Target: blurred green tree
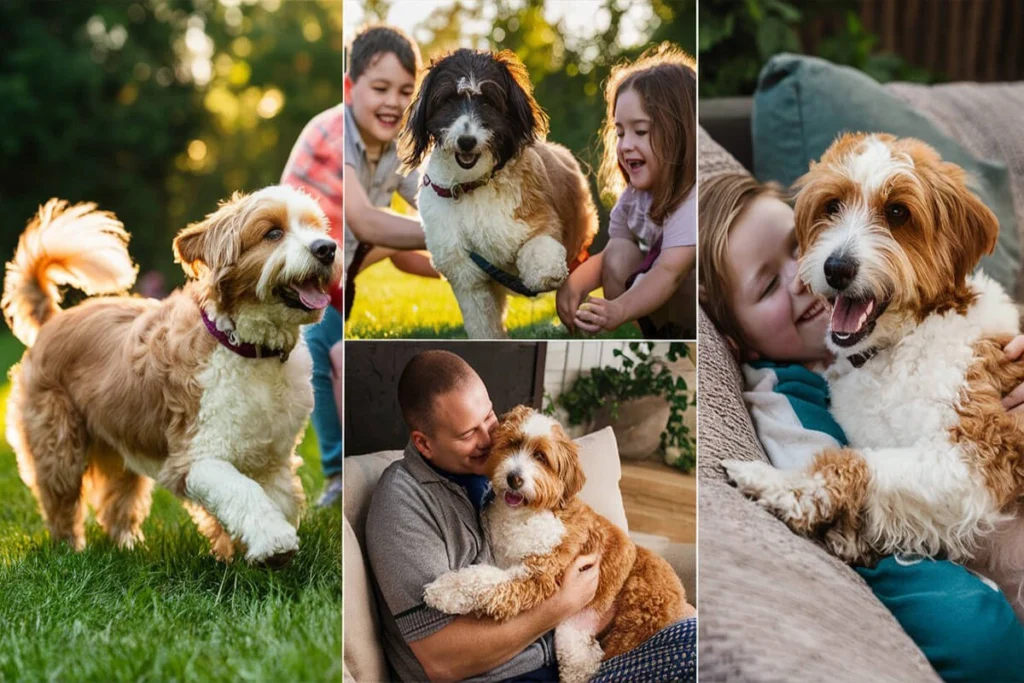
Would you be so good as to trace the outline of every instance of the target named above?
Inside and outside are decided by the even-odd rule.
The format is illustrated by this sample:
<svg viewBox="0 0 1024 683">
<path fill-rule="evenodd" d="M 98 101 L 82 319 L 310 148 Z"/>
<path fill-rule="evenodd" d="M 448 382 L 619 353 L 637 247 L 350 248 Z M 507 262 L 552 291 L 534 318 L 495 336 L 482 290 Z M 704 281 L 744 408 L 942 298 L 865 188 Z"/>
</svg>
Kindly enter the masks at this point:
<svg viewBox="0 0 1024 683">
<path fill-rule="evenodd" d="M 820 43 L 817 55 L 838 64 L 853 66 L 881 82 L 896 80 L 928 82 L 938 80 L 939 76 L 911 66 L 898 56 L 877 50 L 878 37 L 865 29 L 858 16 L 859 0 L 836 0 L 826 3 L 819 0 L 700 0 L 699 54 L 700 64 L 699 90 L 702 97 L 720 97 L 753 94 L 761 68 L 771 56 L 783 52 L 806 53 L 800 33 L 801 27 L 818 17 L 841 16 L 840 28 Z"/>
<path fill-rule="evenodd" d="M 5 222 L 0 234 L 0 259 L 9 260 L 20 232 L 39 204 L 54 195 L 74 201 L 94 201 L 117 214 L 132 234 L 131 252 L 143 270 L 156 269 L 178 282 L 183 278 L 170 257 L 172 236 L 189 222 L 202 218 L 234 190 L 251 190 L 277 182 L 292 145 L 310 117 L 341 101 L 341 0 L 282 2 L 278 0 L 166 0 L 46 2 L 11 0 L 0 4 L 0 95 L 5 103 L 0 109 L 0 212 Z"/>
</svg>

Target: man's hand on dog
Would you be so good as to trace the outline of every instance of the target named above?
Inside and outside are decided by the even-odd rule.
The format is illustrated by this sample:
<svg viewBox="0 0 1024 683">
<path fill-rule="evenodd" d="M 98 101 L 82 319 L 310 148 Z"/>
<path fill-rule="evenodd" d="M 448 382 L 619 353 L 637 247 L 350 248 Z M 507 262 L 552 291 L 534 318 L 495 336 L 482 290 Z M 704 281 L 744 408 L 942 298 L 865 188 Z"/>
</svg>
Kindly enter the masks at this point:
<svg viewBox="0 0 1024 683">
<path fill-rule="evenodd" d="M 1009 412 L 1024 412 L 1024 382 L 1015 388 L 1002 399 L 1003 406 Z M 1020 361 L 1024 351 L 1024 335 L 1018 335 L 1011 340 L 1004 348 L 1004 353 L 1009 360 Z"/>
<path fill-rule="evenodd" d="M 566 615 L 576 614 L 592 601 L 596 593 L 599 583 L 600 554 L 595 553 L 579 556 L 567 567 L 562 576 L 561 587 L 556 595 L 558 599 L 562 601 L 563 608 Z"/>
</svg>

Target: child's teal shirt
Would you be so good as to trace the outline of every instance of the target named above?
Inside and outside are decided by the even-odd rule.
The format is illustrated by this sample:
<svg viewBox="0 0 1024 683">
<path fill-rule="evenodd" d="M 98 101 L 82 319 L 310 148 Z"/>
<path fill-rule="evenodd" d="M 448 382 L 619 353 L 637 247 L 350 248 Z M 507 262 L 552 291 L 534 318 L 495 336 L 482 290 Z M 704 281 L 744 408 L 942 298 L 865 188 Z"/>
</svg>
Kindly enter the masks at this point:
<svg viewBox="0 0 1024 683">
<path fill-rule="evenodd" d="M 908 559 L 891 556 L 882 559 L 875 568 L 854 568 L 912 638 L 944 681 L 1024 681 L 1024 629 L 1001 591 L 959 565 L 946 560 Z M 743 367 L 747 387 L 743 394 L 760 439 L 771 462 L 780 469 L 803 469 L 822 448 L 847 446 L 846 434 L 831 415 L 828 385 L 822 376 L 798 364 L 783 364 L 761 361 Z"/>
</svg>

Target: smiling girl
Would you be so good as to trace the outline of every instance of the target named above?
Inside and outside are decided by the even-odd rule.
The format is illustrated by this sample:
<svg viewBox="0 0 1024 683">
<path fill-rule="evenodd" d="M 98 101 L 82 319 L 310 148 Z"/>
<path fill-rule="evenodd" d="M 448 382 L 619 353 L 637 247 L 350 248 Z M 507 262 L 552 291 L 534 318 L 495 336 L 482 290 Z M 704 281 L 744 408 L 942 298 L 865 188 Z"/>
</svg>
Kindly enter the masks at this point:
<svg viewBox="0 0 1024 683">
<path fill-rule="evenodd" d="M 639 320 L 647 336 L 681 337 L 683 327 L 694 323 L 670 317 L 668 324 L 659 327 L 651 322 L 651 314 L 664 309 L 687 290 L 683 286 L 696 261 L 696 115 L 696 77 L 693 59 L 667 43 L 632 63 L 615 68 L 606 87 L 607 114 L 603 136 L 604 152 L 599 177 L 604 192 L 619 196 L 610 216 L 609 240 L 604 250 L 579 266 L 557 292 L 558 316 L 569 329 L 590 332 L 613 329 L 629 321 Z M 590 292 L 603 285 L 605 298 L 588 297 Z M 694 302 L 680 306 L 693 316 Z"/>
</svg>

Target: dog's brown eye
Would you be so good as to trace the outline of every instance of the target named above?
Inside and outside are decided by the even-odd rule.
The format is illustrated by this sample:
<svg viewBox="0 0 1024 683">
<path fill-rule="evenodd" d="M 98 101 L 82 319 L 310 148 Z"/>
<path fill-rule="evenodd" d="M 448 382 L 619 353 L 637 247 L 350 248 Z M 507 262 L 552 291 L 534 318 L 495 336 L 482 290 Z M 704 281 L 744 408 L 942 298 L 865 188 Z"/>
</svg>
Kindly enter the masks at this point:
<svg viewBox="0 0 1024 683">
<path fill-rule="evenodd" d="M 275 227 L 271 229 L 264 235 L 264 239 L 271 241 L 279 241 L 283 236 L 283 230 Z"/>
<path fill-rule="evenodd" d="M 898 203 L 893 203 L 885 206 L 885 213 L 887 221 L 891 227 L 898 227 L 906 223 L 910 215 L 909 210 L 904 204 Z"/>
<path fill-rule="evenodd" d="M 533 454 L 533 458 L 542 464 L 546 464 L 547 460 L 543 452 L 539 451 L 535 451 Z"/>
<path fill-rule="evenodd" d="M 826 203 L 825 208 L 825 214 L 828 216 L 835 216 L 839 211 L 841 207 L 841 203 L 839 199 L 833 198 Z"/>
</svg>

